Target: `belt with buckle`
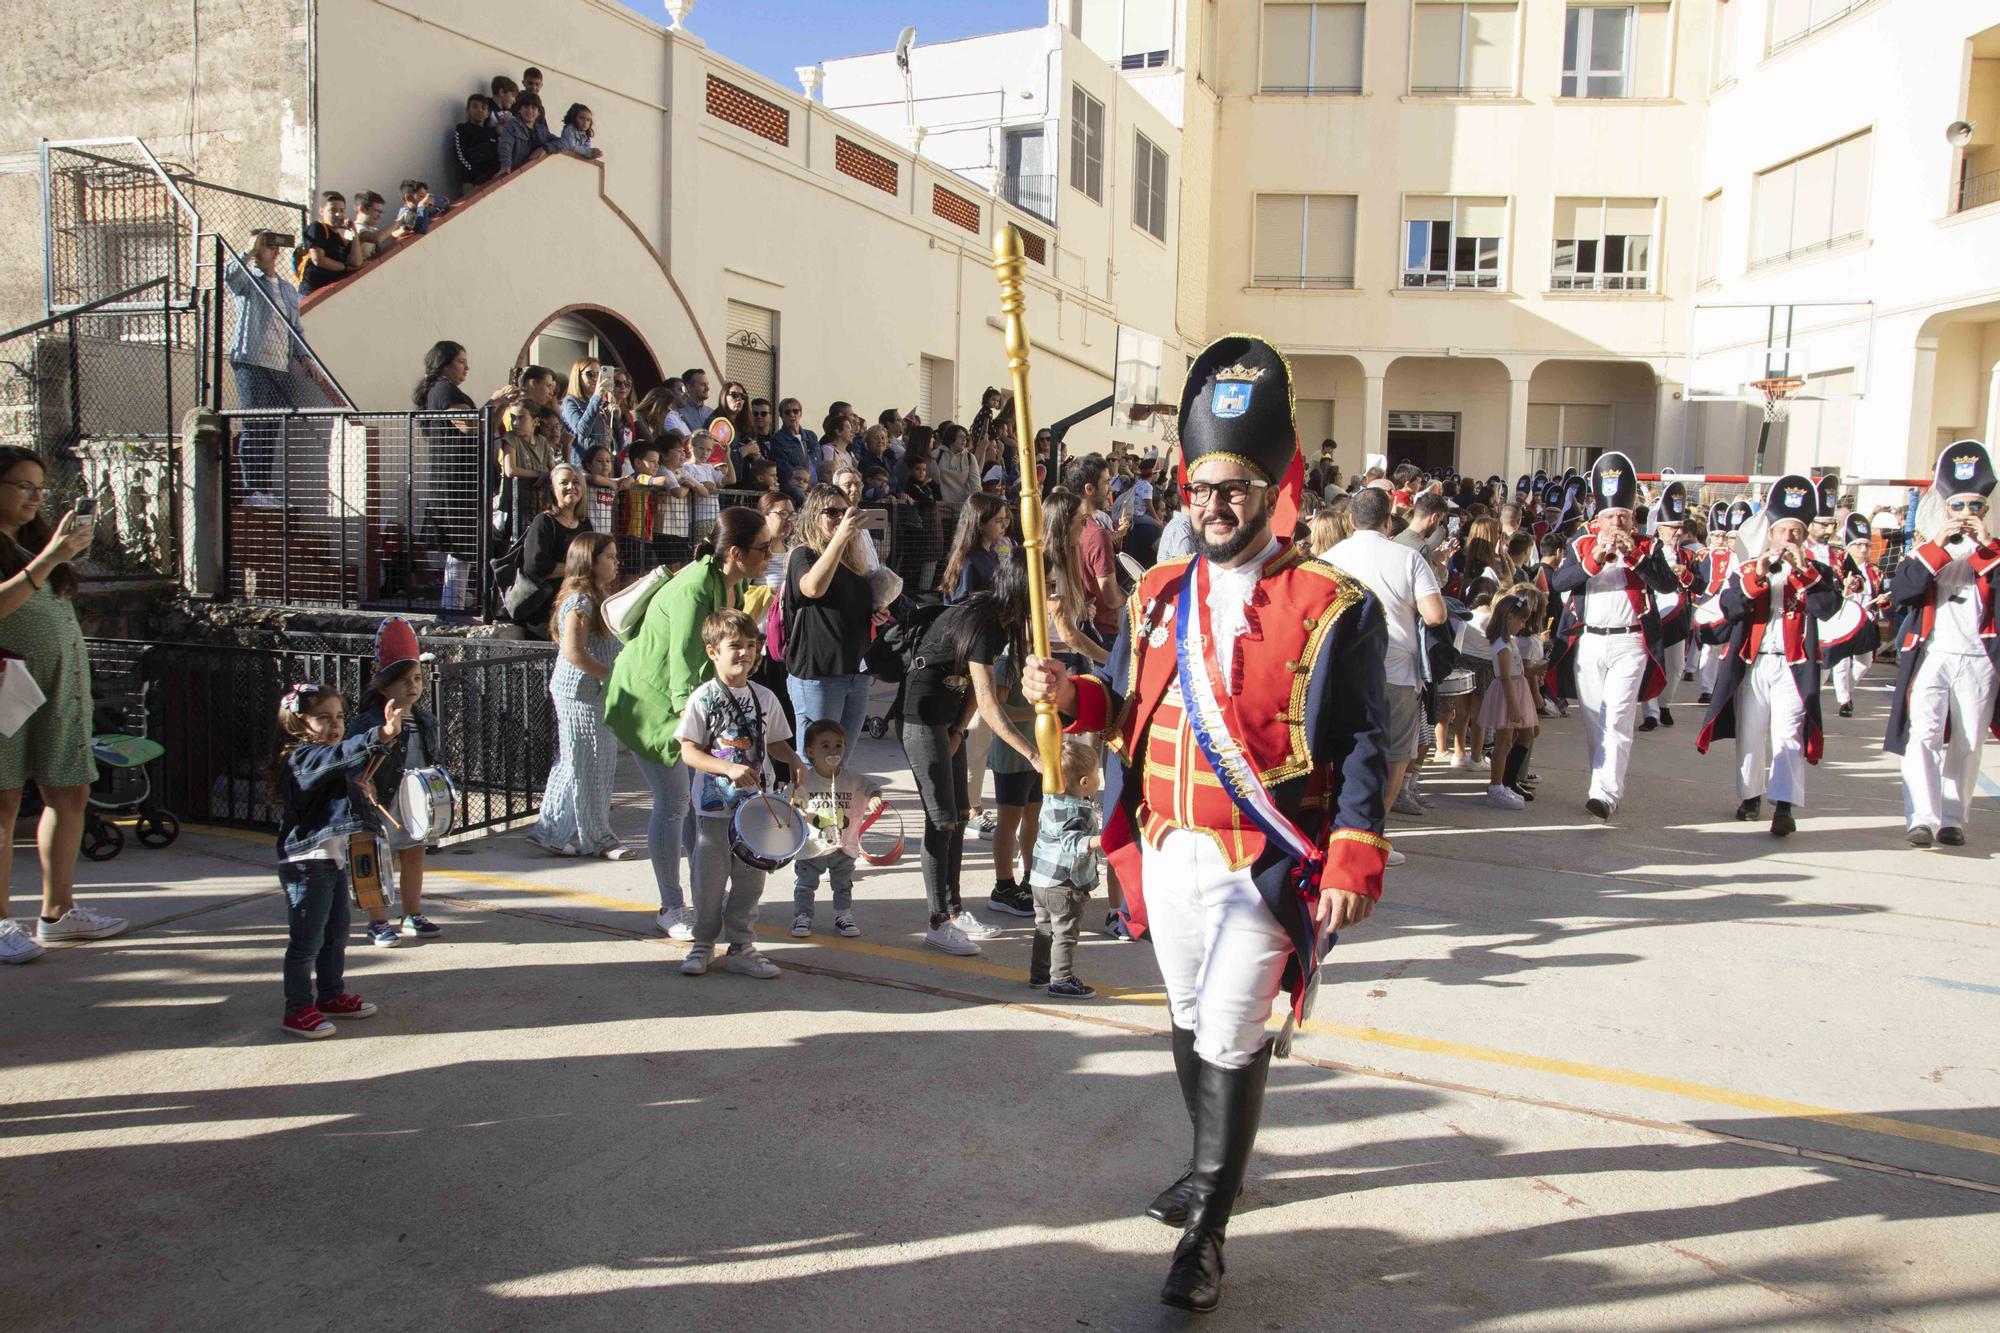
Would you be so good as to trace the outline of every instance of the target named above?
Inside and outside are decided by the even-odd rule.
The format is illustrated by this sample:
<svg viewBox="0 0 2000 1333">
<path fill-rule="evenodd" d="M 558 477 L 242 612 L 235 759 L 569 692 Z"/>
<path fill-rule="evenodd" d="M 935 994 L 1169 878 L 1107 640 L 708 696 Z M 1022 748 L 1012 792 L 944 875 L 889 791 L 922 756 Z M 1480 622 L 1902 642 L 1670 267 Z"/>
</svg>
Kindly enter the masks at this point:
<svg viewBox="0 0 2000 1333">
<path fill-rule="evenodd" d="M 1621 635 L 1643 633 L 1643 626 L 1637 625 L 1611 627 L 1589 626 L 1584 627 L 1586 633 L 1598 635 Z"/>
</svg>

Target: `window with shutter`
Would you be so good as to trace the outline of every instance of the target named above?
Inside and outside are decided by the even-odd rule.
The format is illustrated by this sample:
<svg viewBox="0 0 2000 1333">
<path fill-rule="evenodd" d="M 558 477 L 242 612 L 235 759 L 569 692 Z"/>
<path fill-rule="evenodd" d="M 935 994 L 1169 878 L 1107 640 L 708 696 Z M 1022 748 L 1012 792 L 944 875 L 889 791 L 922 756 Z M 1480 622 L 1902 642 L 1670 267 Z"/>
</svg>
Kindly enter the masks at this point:
<svg viewBox="0 0 2000 1333">
<path fill-rule="evenodd" d="M 1418 0 L 1414 13 L 1409 93 L 1421 96 L 1512 97 L 1516 90 L 1516 37 L 1519 8 L 1518 3 L 1464 3 Z"/>
<path fill-rule="evenodd" d="M 1550 287 L 1551 291 L 1647 292 L 1653 290 L 1651 271 L 1657 200 L 1645 199 L 1564 198 L 1556 200 L 1554 245 Z"/>
<path fill-rule="evenodd" d="M 1866 232 L 1868 197 L 1871 179 L 1872 135 L 1864 132 L 1757 174 L 1753 190 L 1752 268 L 1809 257 L 1862 238 Z"/>
<path fill-rule="evenodd" d="M 1354 248 L 1355 196 L 1258 195 L 1255 200 L 1252 286 L 1334 288 L 1354 287 Z"/>
<path fill-rule="evenodd" d="M 1069 184 L 1098 204 L 1103 202 L 1104 128 L 1104 104 L 1079 86 L 1072 86 Z"/>
<path fill-rule="evenodd" d="M 1264 93 L 1274 95 L 1358 95 L 1362 90 L 1363 39 L 1366 7 L 1360 3 L 1299 3 L 1294 0 L 1268 0 L 1263 6 L 1263 71 L 1260 86 Z"/>
<path fill-rule="evenodd" d="M 777 403 L 777 311 L 732 300 L 728 302 L 725 340 L 724 373 L 727 378 L 743 384 L 750 399 L 764 398 Z"/>
</svg>

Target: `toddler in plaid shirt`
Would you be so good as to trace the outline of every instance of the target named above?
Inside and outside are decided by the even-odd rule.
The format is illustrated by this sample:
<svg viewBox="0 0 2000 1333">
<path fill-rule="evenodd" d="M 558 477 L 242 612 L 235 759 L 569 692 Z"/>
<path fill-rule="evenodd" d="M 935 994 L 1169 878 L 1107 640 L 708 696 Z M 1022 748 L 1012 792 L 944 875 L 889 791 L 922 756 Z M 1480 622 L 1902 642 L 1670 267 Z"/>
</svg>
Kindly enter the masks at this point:
<svg viewBox="0 0 2000 1333">
<path fill-rule="evenodd" d="M 1028 878 L 1035 909 L 1035 934 L 1032 946 L 1029 985 L 1045 985 L 1049 995 L 1064 998 L 1088 998 L 1096 992 L 1074 976 L 1073 964 L 1082 915 L 1099 876 L 1100 841 L 1097 796 L 1102 782 L 1096 744 L 1077 735 L 1064 738 L 1060 762 L 1065 793 L 1043 795 Z"/>
</svg>

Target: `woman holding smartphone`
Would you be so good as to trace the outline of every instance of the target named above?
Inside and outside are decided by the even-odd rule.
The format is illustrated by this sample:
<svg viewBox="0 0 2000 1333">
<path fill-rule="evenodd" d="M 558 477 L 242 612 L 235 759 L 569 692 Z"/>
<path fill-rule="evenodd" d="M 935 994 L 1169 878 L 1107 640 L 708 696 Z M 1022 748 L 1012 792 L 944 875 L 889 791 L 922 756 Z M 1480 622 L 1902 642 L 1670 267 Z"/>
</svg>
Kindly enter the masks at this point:
<svg viewBox="0 0 2000 1333">
<path fill-rule="evenodd" d="M 0 445 L 0 652 L 6 653 L 0 672 L 25 671 L 46 698 L 11 736 L 0 737 L 0 830 L 7 834 L 0 846 L 0 963 L 24 963 L 42 954 L 42 944 L 103 938 L 123 932 L 127 922 L 76 905 L 72 887 L 89 788 L 98 775 L 90 749 L 92 706 L 89 656 L 72 602 L 79 580 L 67 562 L 88 548 L 94 536 L 94 515 L 82 505 L 53 524 L 41 513 L 47 490 L 45 468 L 38 454 L 18 447 Z M 34 780 L 44 803 L 38 838 L 42 876 L 42 908 L 33 939 L 11 919 L 8 900 L 12 863 L 12 835 L 26 782 Z"/>
</svg>

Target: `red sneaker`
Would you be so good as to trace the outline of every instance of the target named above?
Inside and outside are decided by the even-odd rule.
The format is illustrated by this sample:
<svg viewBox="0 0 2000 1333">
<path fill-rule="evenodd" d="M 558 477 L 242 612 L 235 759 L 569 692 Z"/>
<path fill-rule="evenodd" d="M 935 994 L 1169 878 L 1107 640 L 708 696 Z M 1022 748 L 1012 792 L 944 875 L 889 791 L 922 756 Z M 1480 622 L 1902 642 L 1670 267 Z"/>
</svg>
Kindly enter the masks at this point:
<svg viewBox="0 0 2000 1333">
<path fill-rule="evenodd" d="M 293 1035 L 308 1039 L 318 1039 L 332 1036 L 336 1030 L 335 1025 L 327 1020 L 319 1008 L 309 1005 L 305 1008 L 284 1017 L 281 1028 Z"/>
<path fill-rule="evenodd" d="M 318 1008 L 321 1013 L 335 1017 L 352 1018 L 356 1019 L 369 1017 L 377 1013 L 377 1006 L 352 993 L 344 993 L 335 999 L 320 1002 Z"/>
</svg>

